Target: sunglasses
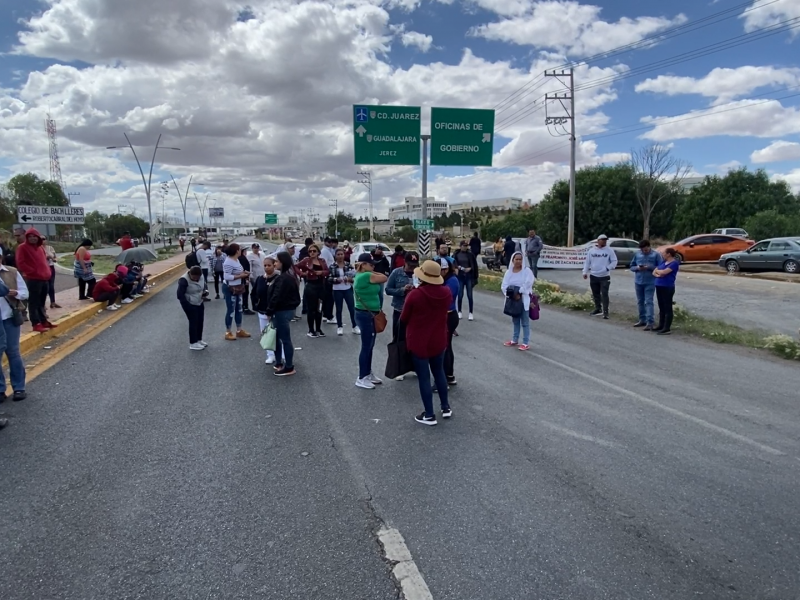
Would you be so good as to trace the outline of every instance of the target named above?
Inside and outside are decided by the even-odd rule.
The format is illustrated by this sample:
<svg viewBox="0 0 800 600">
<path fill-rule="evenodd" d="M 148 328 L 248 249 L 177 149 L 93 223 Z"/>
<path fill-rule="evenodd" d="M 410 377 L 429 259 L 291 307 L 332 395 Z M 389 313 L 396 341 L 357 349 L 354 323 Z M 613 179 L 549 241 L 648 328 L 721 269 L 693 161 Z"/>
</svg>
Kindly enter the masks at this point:
<svg viewBox="0 0 800 600">
<path fill-rule="evenodd" d="M 312 249 L 308 251 L 310 255 L 311 254 L 315 254 L 319 252 L 318 251 L 313 249 Z"/>
</svg>

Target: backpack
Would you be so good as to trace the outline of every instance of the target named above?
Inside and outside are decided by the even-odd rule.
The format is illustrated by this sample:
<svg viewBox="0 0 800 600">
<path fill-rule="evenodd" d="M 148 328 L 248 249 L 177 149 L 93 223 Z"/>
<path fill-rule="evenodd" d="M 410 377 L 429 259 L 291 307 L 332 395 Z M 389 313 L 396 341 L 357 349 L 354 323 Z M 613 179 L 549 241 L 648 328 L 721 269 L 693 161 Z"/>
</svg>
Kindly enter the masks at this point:
<svg viewBox="0 0 800 600">
<path fill-rule="evenodd" d="M 199 266 L 199 260 L 195 251 L 192 252 L 188 253 L 185 259 L 185 263 L 187 268 L 191 268 L 195 266 Z"/>
</svg>

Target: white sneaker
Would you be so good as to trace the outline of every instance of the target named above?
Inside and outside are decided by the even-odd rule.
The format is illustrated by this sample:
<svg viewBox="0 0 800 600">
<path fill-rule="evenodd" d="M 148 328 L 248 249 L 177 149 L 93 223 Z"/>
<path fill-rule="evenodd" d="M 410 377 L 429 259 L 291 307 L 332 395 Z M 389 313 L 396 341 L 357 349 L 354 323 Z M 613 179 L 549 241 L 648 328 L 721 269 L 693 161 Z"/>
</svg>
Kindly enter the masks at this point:
<svg viewBox="0 0 800 600">
<path fill-rule="evenodd" d="M 191 344 L 189 345 L 189 349 L 195 351 L 200 351 L 205 349 L 206 348 L 199 343 L 194 343 L 196 344 Z"/>
<path fill-rule="evenodd" d="M 134 294 L 133 297 L 134 299 L 138 299 L 144 296 L 142 295 L 144 294 Z"/>
<path fill-rule="evenodd" d="M 474 320 L 473 313 L 469 313 L 468 318 L 469 321 L 473 321 Z"/>
<path fill-rule="evenodd" d="M 204 348 L 208 346 L 209 344 L 206 342 L 202 340 L 198 341 L 200 342 L 197 342 L 198 344 L 203 346 Z"/>
<path fill-rule="evenodd" d="M 359 327 L 358 326 L 354 326 L 356 327 L 353 327 L 353 334 L 357 335 L 361 335 L 361 331 Z"/>
<path fill-rule="evenodd" d="M 369 381 L 373 384 L 378 385 L 383 383 L 381 379 L 377 377 L 372 373 L 368 376 Z"/>
<path fill-rule="evenodd" d="M 111 311 L 115 311 L 119 310 L 119 306 L 118 308 L 117 305 L 111 305 L 106 307 L 106 310 Z"/>
<path fill-rule="evenodd" d="M 337 334 L 338 336 L 342 336 L 343 334 L 343 328 L 341 327 L 337 327 Z"/>
<path fill-rule="evenodd" d="M 393 380 L 398 381 L 404 381 L 404 375 L 399 375 L 401 376 L 398 376 Z"/>
<path fill-rule="evenodd" d="M 359 387 L 365 389 L 374 389 L 375 385 L 370 381 L 369 376 L 362 379 L 357 379 L 355 383 L 356 387 Z"/>
<path fill-rule="evenodd" d="M 462 312 L 458 312 L 458 318 L 461 319 L 463 318 L 463 314 Z"/>
<path fill-rule="evenodd" d="M 112 305 L 115 306 L 117 310 L 122 308 L 122 305 L 120 304 L 116 304 Z"/>
<path fill-rule="evenodd" d="M 134 302 L 134 299 L 132 298 L 126 298 L 122 300 L 122 304 L 129 304 Z"/>
<path fill-rule="evenodd" d="M 270 356 L 266 359 L 265 364 L 269 365 L 270 364 L 275 364 L 276 360 L 274 356 Z"/>
</svg>

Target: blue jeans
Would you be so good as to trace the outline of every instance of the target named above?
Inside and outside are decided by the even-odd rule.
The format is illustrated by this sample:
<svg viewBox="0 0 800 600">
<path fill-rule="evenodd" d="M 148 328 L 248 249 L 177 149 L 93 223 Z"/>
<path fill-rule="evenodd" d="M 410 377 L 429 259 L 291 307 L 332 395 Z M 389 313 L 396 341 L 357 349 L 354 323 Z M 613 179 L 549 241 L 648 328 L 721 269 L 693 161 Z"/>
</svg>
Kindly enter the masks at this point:
<svg viewBox="0 0 800 600">
<path fill-rule="evenodd" d="M 13 391 L 25 391 L 26 373 L 24 362 L 21 357 L 20 348 L 20 338 L 21 328 L 13 323 L 13 318 L 3 320 L 2 334 L 0 337 L 4 338 L 0 342 L 0 357 L 4 351 L 8 359 L 11 384 Z M 6 387 L 5 375 L 0 368 L 0 393 L 5 393 Z"/>
<path fill-rule="evenodd" d="M 512 341 L 517 342 L 519 341 L 520 332 L 520 328 L 522 328 L 523 338 L 523 344 L 528 346 L 530 339 L 530 324 L 529 311 L 525 309 L 519 317 L 512 317 L 513 325 L 513 332 Z"/>
<path fill-rule="evenodd" d="M 359 356 L 359 379 L 369 376 L 372 372 L 372 365 L 373 351 L 376 338 L 376 334 L 374 326 L 374 317 L 371 312 L 357 309 L 355 313 L 355 317 L 356 325 L 361 329 L 361 350 Z"/>
<path fill-rule="evenodd" d="M 271 319 L 276 329 L 276 343 L 275 354 L 277 358 L 277 362 L 283 362 L 285 368 L 294 368 L 293 361 L 294 348 L 290 333 L 290 323 L 295 314 L 293 310 L 285 310 L 283 311 L 277 311 Z M 280 360 L 283 356 L 283 361 Z"/>
<path fill-rule="evenodd" d="M 444 353 L 437 356 L 427 359 L 412 354 L 412 359 L 418 379 L 420 392 L 425 411 L 425 415 L 429 417 L 434 417 L 433 402 L 433 396 L 431 382 L 431 373 L 437 386 L 442 410 L 449 410 L 448 393 L 448 386 L 444 369 Z"/>
<path fill-rule="evenodd" d="M 460 285 L 459 287 L 458 306 L 458 312 L 462 312 L 463 297 L 466 289 L 469 311 L 471 314 L 473 311 L 473 292 L 474 280 L 471 273 L 459 273 L 458 277 Z"/>
<path fill-rule="evenodd" d="M 229 285 L 225 284 L 223 286 L 223 292 L 226 305 L 226 309 L 225 322 L 226 330 L 230 331 L 235 319 L 237 330 L 241 328 L 242 320 L 242 295 L 237 296 L 232 293 Z"/>
<path fill-rule="evenodd" d="M 637 298 L 639 321 L 650 325 L 654 324 L 654 304 L 655 284 L 635 284 L 635 289 Z"/>
<path fill-rule="evenodd" d="M 539 255 L 528 255 L 527 257 L 530 269 L 534 272 L 534 277 L 538 277 L 538 269 Z"/>
<path fill-rule="evenodd" d="M 336 311 L 336 315 L 337 327 L 343 327 L 343 321 L 342 316 L 343 308 L 343 304 L 346 304 L 350 315 L 351 323 L 355 328 L 354 299 L 354 293 L 352 288 L 344 290 L 333 290 L 333 295 Z"/>
</svg>

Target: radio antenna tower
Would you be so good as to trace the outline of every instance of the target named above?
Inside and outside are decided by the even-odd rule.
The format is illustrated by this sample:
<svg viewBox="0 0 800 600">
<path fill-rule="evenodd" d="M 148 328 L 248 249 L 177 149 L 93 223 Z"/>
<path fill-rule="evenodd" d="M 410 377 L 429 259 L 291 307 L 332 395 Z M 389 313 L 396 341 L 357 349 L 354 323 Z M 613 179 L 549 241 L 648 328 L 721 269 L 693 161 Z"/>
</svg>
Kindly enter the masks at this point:
<svg viewBox="0 0 800 600">
<path fill-rule="evenodd" d="M 62 191 L 65 189 L 61 171 L 57 142 L 57 129 L 55 120 L 51 118 L 50 114 L 48 113 L 45 120 L 45 128 L 48 136 L 49 144 L 50 172 L 50 177 L 51 181 L 55 182 L 61 187 Z"/>
</svg>

